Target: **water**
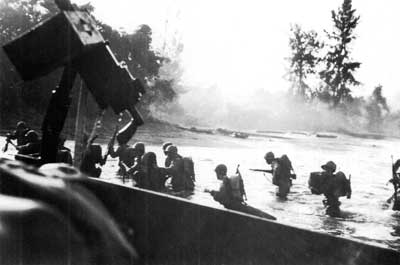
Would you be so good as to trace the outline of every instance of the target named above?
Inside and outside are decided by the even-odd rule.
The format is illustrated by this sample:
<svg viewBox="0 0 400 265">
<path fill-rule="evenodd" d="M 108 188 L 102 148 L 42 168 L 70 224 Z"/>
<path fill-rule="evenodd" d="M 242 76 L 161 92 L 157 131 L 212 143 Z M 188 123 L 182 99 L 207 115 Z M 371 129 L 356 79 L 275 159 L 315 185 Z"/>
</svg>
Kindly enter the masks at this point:
<svg viewBox="0 0 400 265">
<path fill-rule="evenodd" d="M 159 165 L 164 165 L 164 156 L 161 149 L 162 142 L 170 141 L 178 146 L 180 155 L 191 156 L 195 162 L 196 180 L 195 192 L 187 198 L 197 203 L 214 207 L 222 208 L 209 194 L 203 192 L 204 188 L 218 189 L 219 183 L 215 176 L 214 169 L 217 164 L 224 163 L 228 166 L 228 173 L 235 174 L 236 166 L 240 163 L 240 169 L 243 176 L 249 204 L 277 217 L 279 222 L 315 231 L 324 232 L 369 243 L 392 248 L 400 251 L 400 212 L 394 212 L 386 202 L 393 192 L 393 186 L 387 183 L 391 176 L 391 153 L 396 158 L 400 158 L 400 154 L 396 152 L 400 146 L 400 140 L 396 139 L 375 140 L 355 138 L 341 135 L 334 139 L 320 138 L 311 135 L 289 134 L 278 134 L 288 138 L 284 139 L 261 137 L 251 137 L 247 139 L 238 139 L 224 136 L 197 134 L 189 132 L 148 134 L 138 132 L 138 140 L 146 142 L 146 151 L 152 151 L 156 153 Z M 353 194 L 351 199 L 341 198 L 341 208 L 344 213 L 344 218 L 335 218 L 327 217 L 322 202 L 324 196 L 311 194 L 307 184 L 309 173 L 315 171 L 321 171 L 320 166 L 329 160 L 335 161 L 339 169 L 351 177 Z M 275 186 L 271 185 L 271 175 L 249 171 L 249 168 L 268 168 L 263 158 L 266 151 L 273 151 L 276 155 L 287 154 L 291 160 L 297 176 L 286 201 L 279 200 L 275 195 Z M 109 159 L 103 170 L 102 178 L 115 182 L 122 181 L 114 175 L 118 168 L 117 159 Z M 72 147 L 73 143 L 68 141 L 67 146 Z M 0 144 L 5 143 L 2 138 Z M 10 145 L 10 152 L 14 150 Z"/>
</svg>

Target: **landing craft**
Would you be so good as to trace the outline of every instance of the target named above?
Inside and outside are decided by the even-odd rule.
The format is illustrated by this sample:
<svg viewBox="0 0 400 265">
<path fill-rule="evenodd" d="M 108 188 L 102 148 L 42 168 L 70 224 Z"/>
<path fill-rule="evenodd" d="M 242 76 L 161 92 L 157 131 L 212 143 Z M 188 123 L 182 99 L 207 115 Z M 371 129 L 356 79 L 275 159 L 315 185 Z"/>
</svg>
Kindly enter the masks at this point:
<svg viewBox="0 0 400 265">
<path fill-rule="evenodd" d="M 9 226 L 10 208 L 0 204 L 0 227 L 17 228 L 9 230 L 0 230 L 0 260 L 2 264 L 11 263 L 27 264 L 37 260 L 47 264 L 62 263 L 68 264 L 75 255 L 69 255 L 71 250 L 79 254 L 80 259 L 74 260 L 77 264 L 107 263 L 100 258 L 107 253 L 111 253 L 108 261 L 115 264 L 136 264 L 136 256 L 142 264 L 358 264 L 400 264 L 400 253 L 393 250 L 339 237 L 289 226 L 281 223 L 229 210 L 218 209 L 196 204 L 187 200 L 151 191 L 110 183 L 104 180 L 80 176 L 76 170 L 63 168 L 58 174 L 38 170 L 23 163 L 0 160 L 1 193 L 16 197 L 23 197 L 33 202 L 28 208 L 18 208 L 24 215 L 16 215 L 18 221 Z M 44 146 L 40 164 L 54 161 L 54 145 L 63 126 L 69 104 L 56 104 L 66 102 L 73 78 L 81 70 L 90 90 L 100 107 L 112 107 L 116 113 L 128 109 L 136 122 L 140 117 L 133 107 L 140 98 L 140 90 L 127 70 L 121 68 L 108 47 L 97 33 L 94 23 L 86 13 L 69 9 L 57 15 L 57 23 L 78 39 L 65 43 L 76 44 L 75 49 L 68 48 L 76 53 L 61 56 L 63 49 L 58 50 L 50 60 L 35 57 L 35 48 L 39 47 L 49 50 L 62 47 L 49 44 L 46 48 L 24 41 L 30 35 L 24 35 L 8 45 L 5 50 L 25 80 L 37 78 L 61 66 L 65 67 L 61 84 L 51 102 L 43 124 Z M 46 243 L 60 242 L 55 239 L 62 232 L 68 231 L 65 237 L 73 236 L 82 247 L 46 244 L 28 240 L 37 237 L 36 229 L 45 232 L 50 223 L 59 228 L 60 219 L 36 218 L 35 229 L 26 232 L 28 222 L 24 218 L 43 216 L 58 216 L 65 212 L 68 219 L 73 219 L 75 223 L 60 226 L 69 229 L 44 233 Z M 92 49 L 105 56 L 102 70 L 112 68 L 99 78 L 91 71 L 90 60 L 84 59 Z M 122 93 L 133 95 L 133 101 L 120 102 L 106 95 L 111 91 L 115 94 Z M 29 33 L 35 39 L 35 29 L 47 35 L 44 21 Z M 84 35 L 91 30 L 92 42 L 82 42 L 80 36 Z M 61 32 L 49 20 L 47 25 L 55 35 Z M 34 41 L 46 46 L 46 40 L 53 39 L 40 36 Z M 25 50 L 28 57 L 21 57 L 12 51 Z M 90 253 L 95 252 L 96 256 L 91 256 L 84 252 L 85 248 Z M 53 247 L 51 252 L 40 246 Z M 48 202 L 52 208 L 46 208 L 44 202 Z M 66 254 L 57 257 L 54 253 Z M 35 62 L 48 64 L 35 65 Z M 13 43 L 18 47 L 13 50 Z M 122 82 L 117 86 L 115 82 Z"/>
</svg>

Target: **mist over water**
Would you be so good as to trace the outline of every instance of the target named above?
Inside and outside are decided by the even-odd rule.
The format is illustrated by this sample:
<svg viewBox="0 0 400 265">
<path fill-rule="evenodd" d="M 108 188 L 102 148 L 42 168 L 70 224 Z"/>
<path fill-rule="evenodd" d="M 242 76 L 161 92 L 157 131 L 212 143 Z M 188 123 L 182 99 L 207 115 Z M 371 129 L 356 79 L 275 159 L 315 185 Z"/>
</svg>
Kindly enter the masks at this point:
<svg viewBox="0 0 400 265">
<path fill-rule="evenodd" d="M 239 95 L 235 101 L 223 94 L 222 90 L 215 86 L 201 88 L 190 87 L 186 92 L 180 95 L 177 101 L 169 104 L 152 108 L 152 114 L 160 119 L 188 126 L 194 126 L 214 128 L 227 128 L 241 130 L 299 130 L 311 132 L 331 131 L 370 132 L 391 135 L 399 135 L 399 115 L 395 113 L 384 116 L 378 120 L 380 126 L 373 130 L 369 127 L 371 119 L 363 106 L 355 106 L 346 113 L 317 100 L 307 103 L 289 95 L 285 92 L 270 92 L 260 89 L 248 94 L 243 90 L 243 96 Z"/>
</svg>

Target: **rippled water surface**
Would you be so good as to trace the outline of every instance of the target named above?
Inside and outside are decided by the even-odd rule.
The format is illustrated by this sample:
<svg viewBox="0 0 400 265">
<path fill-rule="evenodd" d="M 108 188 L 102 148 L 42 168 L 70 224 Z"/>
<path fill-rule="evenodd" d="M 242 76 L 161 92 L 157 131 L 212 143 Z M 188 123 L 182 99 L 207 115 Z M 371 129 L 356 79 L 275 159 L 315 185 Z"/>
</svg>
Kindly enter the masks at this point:
<svg viewBox="0 0 400 265">
<path fill-rule="evenodd" d="M 243 176 L 249 204 L 276 216 L 279 222 L 316 231 L 326 232 L 331 234 L 392 248 L 400 251 L 400 212 L 394 212 L 386 202 L 393 192 L 393 187 L 387 183 L 391 176 L 391 154 L 396 158 L 400 158 L 400 139 L 389 138 L 384 140 L 376 140 L 355 138 L 341 135 L 334 139 L 318 138 L 313 135 L 288 134 L 270 135 L 273 137 L 250 137 L 246 139 L 240 139 L 222 136 L 199 134 L 186 132 L 177 134 L 171 133 L 160 134 L 156 136 L 148 133 L 138 134 L 138 139 L 146 143 L 146 151 L 154 151 L 157 155 L 159 165 L 164 165 L 164 157 L 161 151 L 161 144 L 165 141 L 171 141 L 178 146 L 180 155 L 191 156 L 195 162 L 197 185 L 194 194 L 187 198 L 200 204 L 216 207 L 222 207 L 208 194 L 203 192 L 204 188 L 217 188 L 219 184 L 213 170 L 218 163 L 225 163 L 228 167 L 229 173 L 233 173 L 239 163 Z M 332 218 L 325 216 L 325 210 L 322 204 L 323 196 L 312 195 L 309 190 L 307 184 L 310 171 L 320 171 L 320 165 L 332 159 L 338 165 L 338 169 L 351 176 L 353 193 L 351 199 L 341 198 L 341 208 L 344 213 L 344 218 Z M 248 168 L 267 168 L 262 156 L 268 151 L 273 151 L 276 155 L 287 154 L 291 160 L 297 174 L 287 201 L 282 201 L 276 198 L 270 175 L 249 171 Z M 118 167 L 116 159 L 110 159 L 103 169 L 102 177 L 112 181 L 120 182 L 115 173 Z M 68 142 L 68 146 L 72 147 L 72 142 Z M 274 138 L 273 136 L 286 137 L 284 138 Z"/>
</svg>

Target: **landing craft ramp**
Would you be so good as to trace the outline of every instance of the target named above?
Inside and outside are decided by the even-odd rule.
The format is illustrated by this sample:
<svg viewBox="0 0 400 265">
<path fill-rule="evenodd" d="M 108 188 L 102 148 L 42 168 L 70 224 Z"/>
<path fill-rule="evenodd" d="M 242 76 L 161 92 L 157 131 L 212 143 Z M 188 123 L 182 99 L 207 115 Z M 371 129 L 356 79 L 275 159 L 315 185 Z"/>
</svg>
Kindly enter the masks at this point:
<svg viewBox="0 0 400 265">
<path fill-rule="evenodd" d="M 317 232 L 297 228 L 260 218 L 228 210 L 222 210 L 196 204 L 186 200 L 158 193 L 136 188 L 132 188 L 95 179 L 91 179 L 84 184 L 102 201 L 124 230 L 131 235 L 130 239 L 143 259 L 143 264 L 283 264 L 302 264 L 306 265 L 319 264 L 361 264 L 400 264 L 400 253 L 393 250 Z"/>
</svg>

